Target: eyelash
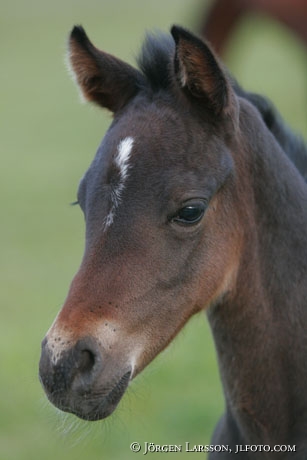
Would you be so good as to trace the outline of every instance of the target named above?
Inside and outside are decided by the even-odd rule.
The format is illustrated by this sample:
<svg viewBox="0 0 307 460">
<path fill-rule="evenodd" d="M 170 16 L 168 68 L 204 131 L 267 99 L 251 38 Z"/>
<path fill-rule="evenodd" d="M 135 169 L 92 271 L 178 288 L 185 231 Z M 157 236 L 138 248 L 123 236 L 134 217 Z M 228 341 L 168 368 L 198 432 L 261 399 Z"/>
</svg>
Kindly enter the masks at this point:
<svg viewBox="0 0 307 460">
<path fill-rule="evenodd" d="M 72 206 L 76 206 L 80 204 L 78 200 L 74 202 L 71 202 L 70 205 Z"/>
</svg>

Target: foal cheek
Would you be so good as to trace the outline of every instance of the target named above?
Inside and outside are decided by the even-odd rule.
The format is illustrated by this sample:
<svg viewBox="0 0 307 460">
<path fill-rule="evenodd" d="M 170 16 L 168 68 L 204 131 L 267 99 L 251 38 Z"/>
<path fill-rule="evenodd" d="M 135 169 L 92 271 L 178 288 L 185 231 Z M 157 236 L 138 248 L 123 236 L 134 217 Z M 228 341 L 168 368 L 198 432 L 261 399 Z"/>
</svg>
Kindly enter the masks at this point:
<svg viewBox="0 0 307 460">
<path fill-rule="evenodd" d="M 224 295 L 230 293 L 234 288 L 240 261 L 240 256 L 243 236 L 236 219 L 234 215 L 230 216 L 220 203 L 220 200 L 214 199 L 214 206 L 210 207 L 206 214 L 202 236 L 198 249 L 197 256 L 197 260 L 195 261 L 193 278 L 195 281 L 195 305 L 196 311 L 207 309 L 213 304 L 217 303 Z"/>
</svg>

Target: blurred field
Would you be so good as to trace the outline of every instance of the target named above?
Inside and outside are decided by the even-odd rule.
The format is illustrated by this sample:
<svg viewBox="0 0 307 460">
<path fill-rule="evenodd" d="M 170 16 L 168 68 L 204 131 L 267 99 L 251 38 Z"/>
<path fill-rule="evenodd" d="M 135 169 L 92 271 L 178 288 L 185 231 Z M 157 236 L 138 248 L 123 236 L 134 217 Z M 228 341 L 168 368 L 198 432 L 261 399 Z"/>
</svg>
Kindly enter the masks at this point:
<svg viewBox="0 0 307 460">
<path fill-rule="evenodd" d="M 89 164 L 111 117 L 103 111 L 79 104 L 77 93 L 67 74 L 63 61 L 66 37 L 73 24 L 82 23 L 95 43 L 102 48 L 133 63 L 145 30 L 156 28 L 167 30 L 173 22 L 195 28 L 201 0 L 158 0 L 151 2 L 136 0 L 86 0 L 20 1 L 0 0 L 0 45 L 1 67 L 0 79 L 1 157 L 0 179 L 1 197 L 1 230 L 0 413 L 0 460 L 32 460 L 131 459 L 141 455 L 130 453 L 129 445 L 133 441 L 161 444 L 208 443 L 215 424 L 223 409 L 223 399 L 211 336 L 204 314 L 194 318 L 169 349 L 150 366 L 134 383 L 115 414 L 105 422 L 94 424 L 81 423 L 71 416 L 63 416 L 48 404 L 38 381 L 37 372 L 41 340 L 63 302 L 71 279 L 79 264 L 82 255 L 84 226 L 81 211 L 68 205 L 75 199 L 78 181 Z M 289 123 L 298 131 L 305 131 L 307 116 L 306 56 L 297 41 L 278 26 L 263 18 L 251 18 L 243 23 L 230 44 L 226 61 L 233 73 L 247 88 L 262 92 L 271 97 Z"/>
</svg>

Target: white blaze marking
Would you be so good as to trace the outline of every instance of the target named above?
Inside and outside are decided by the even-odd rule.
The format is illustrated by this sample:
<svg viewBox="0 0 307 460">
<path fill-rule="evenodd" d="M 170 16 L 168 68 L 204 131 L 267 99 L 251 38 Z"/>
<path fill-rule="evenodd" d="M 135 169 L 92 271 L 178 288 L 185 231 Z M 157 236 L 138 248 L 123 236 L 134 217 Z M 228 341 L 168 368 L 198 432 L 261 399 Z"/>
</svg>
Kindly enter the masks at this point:
<svg viewBox="0 0 307 460">
<path fill-rule="evenodd" d="M 125 139 L 121 140 L 117 148 L 117 152 L 115 156 L 114 161 L 115 165 L 119 168 L 120 174 L 120 178 L 119 183 L 116 188 L 112 190 L 112 206 L 110 211 L 107 217 L 105 218 L 104 223 L 105 228 L 109 227 L 113 223 L 115 211 L 119 204 L 121 199 L 121 195 L 124 188 L 124 184 L 128 176 L 129 162 L 130 157 L 134 141 L 133 137 L 126 137 Z"/>
<path fill-rule="evenodd" d="M 126 179 L 129 166 L 128 162 L 130 157 L 131 152 L 134 141 L 132 137 L 127 137 L 120 142 L 117 150 L 117 154 L 115 158 L 115 164 L 119 167 L 122 181 Z"/>
</svg>

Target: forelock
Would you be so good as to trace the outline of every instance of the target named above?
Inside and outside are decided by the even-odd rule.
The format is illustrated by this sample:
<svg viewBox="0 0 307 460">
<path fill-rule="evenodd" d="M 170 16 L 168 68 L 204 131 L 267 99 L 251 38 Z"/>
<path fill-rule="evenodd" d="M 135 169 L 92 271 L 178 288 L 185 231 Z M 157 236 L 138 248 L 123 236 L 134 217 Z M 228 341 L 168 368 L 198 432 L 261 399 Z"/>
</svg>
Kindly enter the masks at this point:
<svg viewBox="0 0 307 460">
<path fill-rule="evenodd" d="M 171 84 L 171 71 L 170 71 L 175 49 L 175 44 L 171 35 L 162 33 L 148 33 L 145 38 L 140 54 L 137 59 L 138 65 L 145 77 L 152 90 L 157 91 L 161 89 L 168 89 Z"/>
</svg>

